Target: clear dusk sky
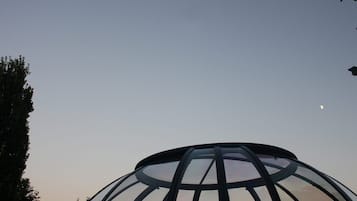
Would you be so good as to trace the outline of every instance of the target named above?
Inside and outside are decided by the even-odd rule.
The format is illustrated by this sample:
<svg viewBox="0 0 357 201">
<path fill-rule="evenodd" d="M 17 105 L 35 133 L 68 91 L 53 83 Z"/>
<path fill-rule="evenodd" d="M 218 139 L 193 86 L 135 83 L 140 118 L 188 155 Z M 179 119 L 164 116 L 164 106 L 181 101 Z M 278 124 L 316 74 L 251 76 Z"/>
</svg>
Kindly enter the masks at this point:
<svg viewBox="0 0 357 201">
<path fill-rule="evenodd" d="M 357 192 L 357 158 L 357 77 L 353 77 L 346 69 L 357 64 L 357 3 L 347 0 L 342 3 L 338 0 L 233 0 L 213 1 L 209 0 L 75 1 L 71 0 L 51 1 L 33 1 L 1 0 L 0 9 L 0 56 L 13 56 L 24 55 L 30 66 L 29 82 L 36 90 L 33 98 L 35 110 L 30 117 L 30 156 L 26 173 L 44 201 L 73 201 L 91 196 L 111 181 L 131 171 L 139 160 L 153 153 L 180 146 L 214 142 L 253 142 L 276 145 L 288 149 L 297 155 L 299 159 L 336 178 Z"/>
</svg>

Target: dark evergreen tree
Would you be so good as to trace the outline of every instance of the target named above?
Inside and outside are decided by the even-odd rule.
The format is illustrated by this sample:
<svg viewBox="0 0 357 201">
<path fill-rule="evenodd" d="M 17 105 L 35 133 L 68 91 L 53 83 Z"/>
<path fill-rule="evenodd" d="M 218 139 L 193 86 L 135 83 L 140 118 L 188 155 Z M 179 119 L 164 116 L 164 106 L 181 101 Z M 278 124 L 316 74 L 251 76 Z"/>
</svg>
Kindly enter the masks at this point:
<svg viewBox="0 0 357 201">
<path fill-rule="evenodd" d="M 29 73 L 28 65 L 26 65 L 24 57 L 20 56 L 19 58 L 14 59 L 3 57 L 0 60 L 0 200 L 9 201 L 28 201 L 39 200 L 38 193 L 33 190 L 28 179 L 22 177 L 26 166 L 26 161 L 29 155 L 28 153 L 29 145 L 29 138 L 28 134 L 29 130 L 28 123 L 29 113 L 33 111 L 33 105 L 32 101 L 33 89 L 27 82 L 26 78 Z"/>
<path fill-rule="evenodd" d="M 18 200 L 25 201 L 39 201 L 39 193 L 33 189 L 28 178 L 22 178 L 21 181 L 20 185 L 18 187 L 18 195 L 17 193 Z"/>
</svg>

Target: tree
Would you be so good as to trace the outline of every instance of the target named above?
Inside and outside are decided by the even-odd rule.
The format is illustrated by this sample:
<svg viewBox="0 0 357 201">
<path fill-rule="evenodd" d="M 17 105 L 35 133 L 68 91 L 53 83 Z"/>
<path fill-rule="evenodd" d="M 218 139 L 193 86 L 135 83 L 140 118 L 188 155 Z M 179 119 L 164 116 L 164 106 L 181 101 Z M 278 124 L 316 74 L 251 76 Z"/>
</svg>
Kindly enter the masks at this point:
<svg viewBox="0 0 357 201">
<path fill-rule="evenodd" d="M 18 189 L 18 194 L 19 200 L 24 201 L 39 201 L 39 193 L 32 188 L 30 184 L 30 182 L 28 178 L 22 178 L 21 181 L 20 185 Z"/>
<path fill-rule="evenodd" d="M 26 78 L 29 73 L 29 67 L 25 63 L 25 58 L 19 55 L 19 58 L 13 59 L 5 57 L 0 58 L 0 200 L 13 201 L 30 201 L 39 200 L 38 192 L 34 191 L 30 185 L 29 179 L 23 178 L 24 171 L 26 167 L 26 161 L 29 155 L 28 153 L 29 145 L 29 138 L 28 134 L 29 130 L 28 123 L 29 113 L 33 111 L 33 103 L 32 101 L 33 89 L 27 82 Z"/>
</svg>

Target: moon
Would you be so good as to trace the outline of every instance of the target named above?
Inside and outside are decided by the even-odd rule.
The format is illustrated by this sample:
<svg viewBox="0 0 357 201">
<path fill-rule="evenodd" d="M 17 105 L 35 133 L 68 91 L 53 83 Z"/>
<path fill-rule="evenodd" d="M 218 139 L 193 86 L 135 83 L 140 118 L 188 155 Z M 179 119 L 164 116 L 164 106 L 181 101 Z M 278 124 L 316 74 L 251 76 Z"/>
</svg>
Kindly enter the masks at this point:
<svg viewBox="0 0 357 201">
<path fill-rule="evenodd" d="M 320 107 L 321 110 L 324 110 L 324 105 L 321 104 Z"/>
</svg>

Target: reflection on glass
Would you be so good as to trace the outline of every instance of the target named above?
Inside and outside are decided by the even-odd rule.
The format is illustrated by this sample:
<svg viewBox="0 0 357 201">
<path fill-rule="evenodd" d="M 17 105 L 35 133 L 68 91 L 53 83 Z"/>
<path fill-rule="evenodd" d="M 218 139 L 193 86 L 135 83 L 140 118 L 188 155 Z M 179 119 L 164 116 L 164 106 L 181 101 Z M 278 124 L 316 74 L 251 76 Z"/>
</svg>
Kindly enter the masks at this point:
<svg viewBox="0 0 357 201">
<path fill-rule="evenodd" d="M 118 179 L 113 182 L 103 189 L 94 197 L 93 198 L 91 201 L 101 201 L 105 196 L 117 183 L 121 181 L 123 177 L 122 177 Z"/>
<path fill-rule="evenodd" d="M 295 196 L 298 200 L 303 201 L 317 200 L 322 201 L 329 201 L 333 200 L 331 197 L 311 184 L 299 178 L 294 176 L 291 176 L 279 182 L 279 184 L 285 188 Z"/>
<path fill-rule="evenodd" d="M 299 165 L 296 171 L 296 175 L 299 176 L 301 176 L 301 178 L 306 180 L 306 181 L 310 180 L 314 185 L 323 188 L 320 190 L 324 190 L 326 191 L 325 195 L 328 191 L 328 193 L 333 195 L 337 200 L 345 200 L 341 194 L 332 186 L 324 179 L 320 176 L 311 170 L 301 166 L 302 165 Z"/>
<path fill-rule="evenodd" d="M 132 175 L 127 178 L 117 187 L 116 188 L 111 194 L 108 198 L 107 200 L 110 200 L 111 199 L 119 193 L 132 185 L 134 185 L 137 181 L 138 183 L 138 181 L 135 175 L 134 174 Z"/>
<path fill-rule="evenodd" d="M 187 190 L 180 190 L 178 193 L 176 201 L 189 201 L 193 200 L 194 192 L 195 191 Z"/>
<path fill-rule="evenodd" d="M 139 183 L 136 184 L 130 187 L 118 195 L 114 197 L 111 201 L 134 201 L 137 197 L 139 195 L 147 188 L 147 186 L 143 184 Z"/>
<path fill-rule="evenodd" d="M 173 162 L 171 162 L 153 165 L 150 165 L 144 168 L 143 171 L 145 174 L 151 177 L 159 180 L 171 182 L 175 173 L 177 167 L 179 162 L 177 161 Z"/>
<path fill-rule="evenodd" d="M 224 159 L 225 158 L 234 159 L 243 160 L 247 160 L 246 156 L 241 153 L 237 152 L 238 151 L 241 149 L 235 149 L 231 151 L 235 151 L 230 153 L 229 152 L 227 149 L 223 149 L 226 151 L 227 151 L 227 152 L 223 154 Z"/>
<path fill-rule="evenodd" d="M 290 163 L 291 162 L 287 159 L 277 157 L 273 157 L 268 155 L 258 155 L 258 157 L 263 164 L 267 166 L 272 166 L 278 168 L 286 168 Z"/>
<path fill-rule="evenodd" d="M 272 200 L 268 191 L 266 187 L 264 186 L 260 187 L 254 188 L 254 190 L 257 194 L 261 201 L 270 201 Z"/>
<path fill-rule="evenodd" d="M 202 183 L 203 184 L 217 184 L 217 175 L 216 166 L 216 162 L 213 162 L 213 163 L 207 174 L 204 179 Z"/>
<path fill-rule="evenodd" d="M 214 154 L 214 149 L 210 148 L 208 149 L 204 148 L 206 149 L 196 149 L 191 153 L 191 157 L 194 158 L 214 158 L 215 154 L 214 156 L 215 152 Z"/>
<path fill-rule="evenodd" d="M 181 150 L 177 152 L 170 153 L 170 151 L 159 154 L 149 160 L 148 164 L 143 163 L 130 175 L 112 183 L 99 192 L 91 201 L 103 201 L 102 198 L 108 198 L 104 201 L 169 201 L 164 199 L 177 195 L 176 201 L 219 201 L 219 192 L 222 191 L 222 195 L 228 194 L 230 201 L 272 201 L 270 194 L 274 195 L 276 190 L 281 201 L 346 201 L 343 196 L 351 197 L 351 201 L 357 201 L 356 195 L 334 179 L 327 176 L 305 165 L 297 160 L 294 155 L 285 158 L 260 154 L 256 155 L 261 163 L 255 161 L 253 156 L 254 152 L 248 152 L 249 148 L 219 147 L 221 145 L 216 145 L 210 148 L 205 147 L 204 149 L 198 148 L 185 153 Z M 269 175 L 265 175 L 265 171 L 257 172 L 258 167 L 265 168 Z M 218 181 L 218 175 L 223 175 L 227 178 Z M 273 191 L 269 193 L 267 185 L 275 184 L 268 188 Z M 267 148 L 258 146 L 260 151 Z M 285 151 L 281 156 L 289 156 Z M 266 152 L 269 153 L 274 153 L 275 149 Z M 163 155 L 169 158 L 160 158 Z M 152 164 L 157 160 L 157 164 Z M 220 163 L 220 167 L 215 165 Z M 344 191 L 343 195 L 339 193 Z M 179 182 L 174 184 L 171 182 Z M 336 185 L 332 184 L 334 181 Z"/>
<path fill-rule="evenodd" d="M 289 194 L 290 192 L 286 189 L 280 185 L 275 185 L 276 188 L 281 201 L 293 201 L 297 200 L 295 196 L 293 194 Z"/>
<path fill-rule="evenodd" d="M 259 178 L 260 176 L 258 172 L 252 163 L 250 162 L 235 160 L 231 160 L 225 159 L 224 162 L 226 177 L 227 182 L 230 183 L 236 182 L 249 180 Z"/>
<path fill-rule="evenodd" d="M 231 201 L 239 200 L 246 201 L 254 201 L 254 199 L 250 193 L 246 188 L 235 188 L 233 189 L 229 189 L 228 192 L 230 200 Z"/>
<path fill-rule="evenodd" d="M 218 191 L 214 190 L 208 190 L 206 191 L 202 191 L 200 195 L 199 201 L 216 201 L 220 200 L 218 198 Z"/>
<path fill-rule="evenodd" d="M 143 201 L 155 201 L 164 200 L 164 199 L 167 194 L 169 190 L 170 189 L 164 188 L 157 188 L 144 198 Z"/>
<path fill-rule="evenodd" d="M 340 182 L 335 179 L 331 177 L 328 177 L 342 190 L 351 198 L 352 198 L 353 201 L 357 201 L 357 195 L 345 186 L 340 183 Z"/>
<path fill-rule="evenodd" d="M 213 162 L 213 159 L 192 159 L 186 170 L 183 178 L 182 183 L 187 184 L 200 184 L 203 179 L 204 181 L 204 175 L 205 177 L 207 173 L 211 167 Z"/>
</svg>

